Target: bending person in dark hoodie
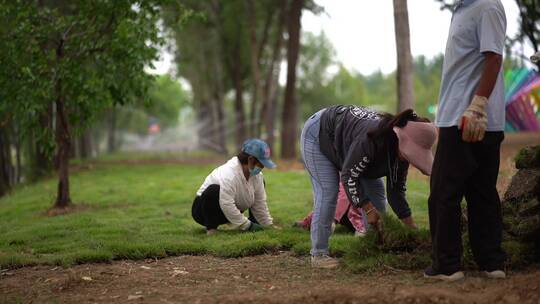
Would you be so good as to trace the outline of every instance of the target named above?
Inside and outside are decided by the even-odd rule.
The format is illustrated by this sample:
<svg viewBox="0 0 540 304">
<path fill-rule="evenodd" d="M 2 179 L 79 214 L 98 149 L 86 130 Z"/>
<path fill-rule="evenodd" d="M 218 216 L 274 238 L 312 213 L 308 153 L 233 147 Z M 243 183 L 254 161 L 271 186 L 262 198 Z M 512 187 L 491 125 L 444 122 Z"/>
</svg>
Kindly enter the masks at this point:
<svg viewBox="0 0 540 304">
<path fill-rule="evenodd" d="M 433 161 L 431 148 L 437 137 L 436 127 L 425 118 L 418 117 L 413 110 L 406 110 L 396 115 L 378 113 L 366 108 L 355 106 L 338 105 L 323 109 L 316 113 L 307 120 L 301 133 L 301 151 L 305 166 L 310 175 L 313 189 L 314 199 L 313 218 L 311 228 L 311 263 L 314 268 L 333 268 L 338 266 L 338 261 L 328 255 L 329 251 L 328 244 L 331 233 L 331 225 L 335 214 L 336 202 L 340 179 L 353 206 L 363 208 L 369 224 L 379 228 L 381 218 L 370 197 L 381 193 L 371 193 L 373 189 L 380 189 L 381 177 L 386 177 L 386 187 L 388 203 L 399 218 L 407 225 L 415 226 L 405 194 L 405 186 L 409 163 L 426 175 L 430 174 Z"/>
</svg>

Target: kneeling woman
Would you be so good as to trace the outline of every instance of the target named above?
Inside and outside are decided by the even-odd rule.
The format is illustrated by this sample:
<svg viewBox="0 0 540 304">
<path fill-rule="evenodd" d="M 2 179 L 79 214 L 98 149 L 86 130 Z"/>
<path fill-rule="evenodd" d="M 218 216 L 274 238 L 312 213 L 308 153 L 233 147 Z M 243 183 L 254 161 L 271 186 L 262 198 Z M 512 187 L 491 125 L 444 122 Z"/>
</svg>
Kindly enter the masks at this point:
<svg viewBox="0 0 540 304">
<path fill-rule="evenodd" d="M 436 127 L 425 118 L 420 118 L 411 110 L 406 110 L 396 115 L 378 113 L 363 107 L 338 105 L 321 110 L 306 120 L 301 136 L 301 150 L 305 166 L 310 175 L 314 194 L 314 205 L 311 229 L 311 260 L 312 266 L 322 268 L 332 268 L 338 265 L 338 261 L 328 256 L 332 221 L 335 213 L 337 196 L 340 179 L 353 206 L 363 208 L 369 224 L 378 227 L 380 222 L 379 212 L 372 202 L 373 190 L 385 188 L 376 186 L 385 175 L 388 203 L 399 218 L 407 225 L 414 226 L 410 209 L 405 197 L 405 186 L 408 169 L 410 163 L 426 175 L 430 175 L 433 158 L 430 150 L 436 139 Z"/>
<path fill-rule="evenodd" d="M 273 220 L 268 209 L 263 177 L 260 171 L 264 168 L 275 169 L 275 165 L 270 158 L 270 149 L 264 141 L 257 139 L 252 139 L 245 141 L 239 154 L 223 165 L 213 170 L 207 177 L 198 191 L 192 207 L 192 216 L 196 222 L 206 227 L 207 234 L 214 234 L 220 224 L 231 223 L 241 230 L 257 231 L 273 224 Z M 249 208 L 249 219 L 242 213 Z"/>
</svg>

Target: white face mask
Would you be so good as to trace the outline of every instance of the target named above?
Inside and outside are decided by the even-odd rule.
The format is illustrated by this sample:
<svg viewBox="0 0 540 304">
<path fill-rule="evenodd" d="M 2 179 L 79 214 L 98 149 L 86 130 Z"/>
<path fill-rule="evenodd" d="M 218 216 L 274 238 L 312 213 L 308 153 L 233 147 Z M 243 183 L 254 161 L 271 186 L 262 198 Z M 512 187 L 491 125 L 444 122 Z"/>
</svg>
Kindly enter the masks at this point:
<svg viewBox="0 0 540 304">
<path fill-rule="evenodd" d="M 251 169 L 249 169 L 249 171 L 251 176 L 255 176 L 259 174 L 262 170 L 263 169 L 257 166 L 255 166 Z"/>
<path fill-rule="evenodd" d="M 254 162 L 253 168 L 249 168 L 248 171 L 249 169 L 250 176 L 255 176 L 259 174 L 262 170 L 264 168 L 257 166 L 257 162 L 255 158 L 253 156 L 253 164 Z"/>
</svg>

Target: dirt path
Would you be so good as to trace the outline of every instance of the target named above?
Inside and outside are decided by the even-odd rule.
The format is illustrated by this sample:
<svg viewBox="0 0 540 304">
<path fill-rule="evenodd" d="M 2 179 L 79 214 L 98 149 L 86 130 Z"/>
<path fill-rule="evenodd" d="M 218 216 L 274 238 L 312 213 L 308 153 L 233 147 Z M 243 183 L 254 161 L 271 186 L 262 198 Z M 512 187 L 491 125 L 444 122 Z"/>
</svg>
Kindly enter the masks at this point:
<svg viewBox="0 0 540 304">
<path fill-rule="evenodd" d="M 67 268 L 38 266 L 0 272 L 0 303 L 215 303 L 536 303 L 540 303 L 540 269 L 511 274 L 509 279 L 502 281 L 486 280 L 477 273 L 469 273 L 463 281 L 451 284 L 427 281 L 419 273 L 385 269 L 373 274 L 352 274 L 337 270 L 311 270 L 306 257 L 296 257 L 287 252 L 274 255 L 266 255 L 233 259 L 225 259 L 207 256 L 183 256 L 159 260 L 135 261 L 117 261 L 110 264 L 88 264 Z"/>
</svg>

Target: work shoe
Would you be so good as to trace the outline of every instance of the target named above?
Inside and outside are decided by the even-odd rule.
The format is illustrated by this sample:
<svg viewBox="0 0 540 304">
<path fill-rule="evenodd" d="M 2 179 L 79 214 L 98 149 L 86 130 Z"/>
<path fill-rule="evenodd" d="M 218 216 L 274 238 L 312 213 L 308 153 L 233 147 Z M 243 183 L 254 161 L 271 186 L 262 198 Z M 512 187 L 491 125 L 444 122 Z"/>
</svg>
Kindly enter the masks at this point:
<svg viewBox="0 0 540 304">
<path fill-rule="evenodd" d="M 299 220 L 301 221 L 295 221 L 292 226 L 295 228 L 301 228 L 306 230 L 310 230 L 310 226 L 303 220 Z"/>
<path fill-rule="evenodd" d="M 327 255 L 321 255 L 317 256 L 311 256 L 311 266 L 314 268 L 331 269 L 336 268 L 340 265 L 339 264 L 338 260 Z"/>
<path fill-rule="evenodd" d="M 464 274 L 462 271 L 458 271 L 451 273 L 444 273 L 436 271 L 430 266 L 424 270 L 424 278 L 433 279 L 451 282 L 452 281 L 460 280 L 460 279 L 464 278 Z"/>
<path fill-rule="evenodd" d="M 364 231 L 355 231 L 354 234 L 355 237 L 359 237 L 362 238 L 366 236 L 368 234 Z"/>
<path fill-rule="evenodd" d="M 504 271 L 500 270 L 495 270 L 491 271 L 484 271 L 484 273 L 487 278 L 496 279 L 505 279 L 506 277 L 506 275 Z"/>
</svg>

